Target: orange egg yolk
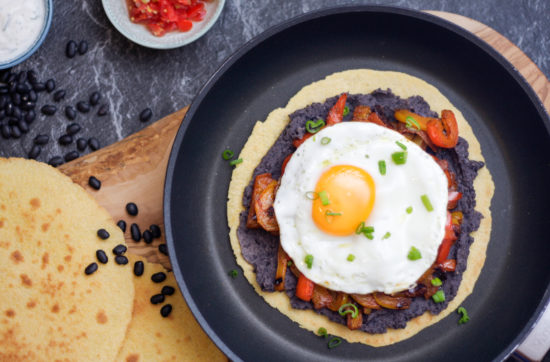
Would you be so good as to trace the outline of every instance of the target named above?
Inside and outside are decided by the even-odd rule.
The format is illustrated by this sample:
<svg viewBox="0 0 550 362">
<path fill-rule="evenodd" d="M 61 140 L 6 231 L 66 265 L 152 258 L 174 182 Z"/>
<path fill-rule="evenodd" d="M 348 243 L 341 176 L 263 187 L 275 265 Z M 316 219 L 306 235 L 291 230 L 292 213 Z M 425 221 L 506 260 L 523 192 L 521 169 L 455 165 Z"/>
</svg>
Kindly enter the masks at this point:
<svg viewBox="0 0 550 362">
<path fill-rule="evenodd" d="M 315 192 L 318 197 L 313 200 L 312 213 L 312 218 L 319 229 L 329 234 L 341 236 L 349 235 L 355 232 L 360 223 L 366 220 L 370 214 L 373 208 L 375 199 L 375 186 L 374 181 L 369 173 L 360 168 L 349 165 L 338 165 L 332 167 L 323 173 L 316 184 Z"/>
</svg>

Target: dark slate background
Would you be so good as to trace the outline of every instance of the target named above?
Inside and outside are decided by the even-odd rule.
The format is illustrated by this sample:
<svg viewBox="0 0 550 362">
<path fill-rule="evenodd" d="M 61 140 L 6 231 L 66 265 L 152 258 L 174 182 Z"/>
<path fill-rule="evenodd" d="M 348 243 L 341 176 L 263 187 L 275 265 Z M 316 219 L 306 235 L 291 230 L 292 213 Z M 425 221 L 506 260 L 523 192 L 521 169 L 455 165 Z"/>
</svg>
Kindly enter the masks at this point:
<svg viewBox="0 0 550 362">
<path fill-rule="evenodd" d="M 264 30 L 289 18 L 318 9 L 343 4 L 380 4 L 422 9 L 442 10 L 467 16 L 491 26 L 520 47 L 541 69 L 546 76 L 550 75 L 549 53 L 550 49 L 550 0 L 521 1 L 511 0 L 473 0 L 451 1 L 423 0 L 367 1 L 331 0 L 228 0 L 219 20 L 205 36 L 188 46 L 168 51 L 151 50 L 134 44 L 122 36 L 109 22 L 99 0 L 66 1 L 54 0 L 54 15 L 51 29 L 42 47 L 30 58 L 12 70 L 35 69 L 43 80 L 55 78 L 58 89 L 66 89 L 67 97 L 56 105 L 59 109 L 56 115 L 49 117 L 39 114 L 30 131 L 19 139 L 0 139 L 0 156 L 26 156 L 32 145 L 33 138 L 40 133 L 49 134 L 50 140 L 37 159 L 44 161 L 76 149 L 76 145 L 61 146 L 56 142 L 69 122 L 63 114 L 64 105 L 74 105 L 80 100 L 87 100 L 92 92 L 98 90 L 103 94 L 102 103 L 109 103 L 110 113 L 104 117 L 96 116 L 97 107 L 87 114 L 79 114 L 77 121 L 83 128 L 78 137 L 98 137 L 102 146 L 113 143 L 145 127 L 152 122 L 189 104 L 201 87 L 226 58 L 246 42 Z M 71 39 L 89 41 L 89 51 L 84 55 L 69 59 L 64 56 L 66 42 Z M 145 123 L 139 122 L 139 113 L 146 107 L 153 109 L 153 120 Z M 46 103 L 54 104 L 51 94 L 40 93 L 38 108 Z"/>
</svg>

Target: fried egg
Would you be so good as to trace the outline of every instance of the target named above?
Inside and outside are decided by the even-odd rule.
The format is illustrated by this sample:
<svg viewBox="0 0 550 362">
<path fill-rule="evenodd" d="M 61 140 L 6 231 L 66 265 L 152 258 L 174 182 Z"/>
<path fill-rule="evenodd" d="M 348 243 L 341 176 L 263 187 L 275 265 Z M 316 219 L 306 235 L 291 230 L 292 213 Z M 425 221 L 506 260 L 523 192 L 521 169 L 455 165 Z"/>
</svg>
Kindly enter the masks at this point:
<svg viewBox="0 0 550 362">
<path fill-rule="evenodd" d="M 447 179 L 443 171 L 430 155 L 397 132 L 372 123 L 356 122 L 343 122 L 323 129 L 303 143 L 294 153 L 287 165 L 274 201 L 274 210 L 279 225 L 281 245 L 301 272 L 309 279 L 332 290 L 361 294 L 375 292 L 395 293 L 410 288 L 435 261 L 439 246 L 444 236 L 448 200 Z"/>
</svg>

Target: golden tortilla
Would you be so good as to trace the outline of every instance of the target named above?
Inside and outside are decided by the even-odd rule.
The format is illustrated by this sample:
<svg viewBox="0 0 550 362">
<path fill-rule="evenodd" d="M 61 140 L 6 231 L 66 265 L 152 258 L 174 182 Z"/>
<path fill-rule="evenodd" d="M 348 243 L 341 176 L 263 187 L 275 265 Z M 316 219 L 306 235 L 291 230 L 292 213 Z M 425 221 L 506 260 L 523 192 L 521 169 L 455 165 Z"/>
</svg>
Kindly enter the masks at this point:
<svg viewBox="0 0 550 362">
<path fill-rule="evenodd" d="M 315 102 L 322 102 L 326 99 L 344 92 L 352 94 L 367 94 L 379 88 L 385 89 L 390 88 L 395 95 L 405 98 L 415 95 L 421 95 L 435 112 L 439 113 L 445 108 L 453 111 L 458 122 L 460 136 L 468 140 L 470 159 L 484 161 L 479 144 L 471 128 L 459 110 L 453 106 L 449 100 L 434 87 L 421 79 L 399 72 L 358 69 L 336 73 L 303 88 L 284 107 L 273 110 L 264 122 L 257 122 L 247 142 L 238 157 L 244 160 L 234 170 L 229 188 L 227 210 L 231 244 L 238 263 L 243 268 L 245 276 L 259 294 L 271 305 L 296 322 L 303 328 L 316 332 L 319 327 L 325 327 L 329 334 L 339 336 L 350 342 L 358 342 L 377 347 L 388 345 L 407 339 L 428 326 L 435 323 L 456 310 L 468 295 L 472 293 L 475 283 L 479 276 L 484 263 L 491 230 L 491 220 L 490 205 L 494 190 L 494 184 L 487 168 L 483 166 L 474 182 L 476 193 L 476 208 L 484 217 L 478 230 L 472 234 L 475 240 L 471 246 L 467 269 L 463 275 L 463 279 L 456 297 L 450 302 L 447 308 L 438 315 L 433 315 L 428 312 L 409 321 L 405 329 L 390 329 L 384 334 L 370 334 L 360 331 L 351 331 L 345 326 L 333 322 L 311 310 L 304 311 L 291 308 L 289 298 L 282 292 L 264 292 L 257 283 L 253 267 L 245 261 L 241 254 L 240 245 L 236 233 L 239 223 L 239 215 L 243 209 L 242 200 L 244 190 L 250 181 L 255 168 L 279 136 L 289 121 L 288 115 Z"/>
</svg>

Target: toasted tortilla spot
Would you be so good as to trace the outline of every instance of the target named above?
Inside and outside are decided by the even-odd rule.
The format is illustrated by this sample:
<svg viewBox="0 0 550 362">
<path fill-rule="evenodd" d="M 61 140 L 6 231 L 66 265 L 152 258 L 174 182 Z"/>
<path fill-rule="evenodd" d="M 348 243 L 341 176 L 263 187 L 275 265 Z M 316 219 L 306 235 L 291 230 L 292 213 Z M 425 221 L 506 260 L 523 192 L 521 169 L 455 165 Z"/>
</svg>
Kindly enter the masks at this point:
<svg viewBox="0 0 550 362">
<path fill-rule="evenodd" d="M 15 250 L 11 255 L 11 260 L 16 264 L 17 264 L 24 261 L 24 257 L 23 256 L 19 250 Z"/>
<path fill-rule="evenodd" d="M 104 310 L 100 310 L 97 314 L 96 318 L 98 323 L 100 324 L 104 324 L 107 323 L 108 319 L 107 315 L 106 315 Z"/>
<path fill-rule="evenodd" d="M 137 354 L 131 354 L 126 357 L 126 362 L 138 362 L 139 360 L 139 355 Z"/>
<path fill-rule="evenodd" d="M 31 287 L 33 283 L 32 282 L 32 281 L 27 274 L 21 274 L 20 276 L 22 284 L 26 286 Z"/>
<path fill-rule="evenodd" d="M 0 227 L 1 229 L 4 225 L 4 220 L 2 220 L 4 219 L 0 220 Z"/>
<path fill-rule="evenodd" d="M 52 313 L 58 313 L 60 309 L 59 305 L 57 304 L 55 304 L 52 308 L 52 310 L 51 308 Z"/>
<path fill-rule="evenodd" d="M 40 268 L 45 269 L 47 265 L 49 262 L 49 253 L 47 252 L 46 251 L 43 255 L 41 261 L 42 259 L 42 267 Z"/>
<path fill-rule="evenodd" d="M 15 315 L 15 311 L 12 309 L 8 309 L 7 311 L 6 309 L 5 315 L 10 318 L 13 318 Z"/>
<path fill-rule="evenodd" d="M 28 309 L 31 309 L 35 307 L 36 305 L 36 301 L 32 300 L 30 300 L 26 305 Z"/>
<path fill-rule="evenodd" d="M 64 270 L 64 266 L 60 264 L 57 266 L 57 270 L 60 272 L 62 272 Z"/>
<path fill-rule="evenodd" d="M 46 232 L 49 228 L 50 227 L 50 223 L 43 223 L 41 227 L 43 232 Z"/>
<path fill-rule="evenodd" d="M 30 205 L 34 208 L 32 209 L 36 209 L 39 208 L 41 204 L 40 199 L 36 198 L 34 198 L 30 200 Z"/>
</svg>

